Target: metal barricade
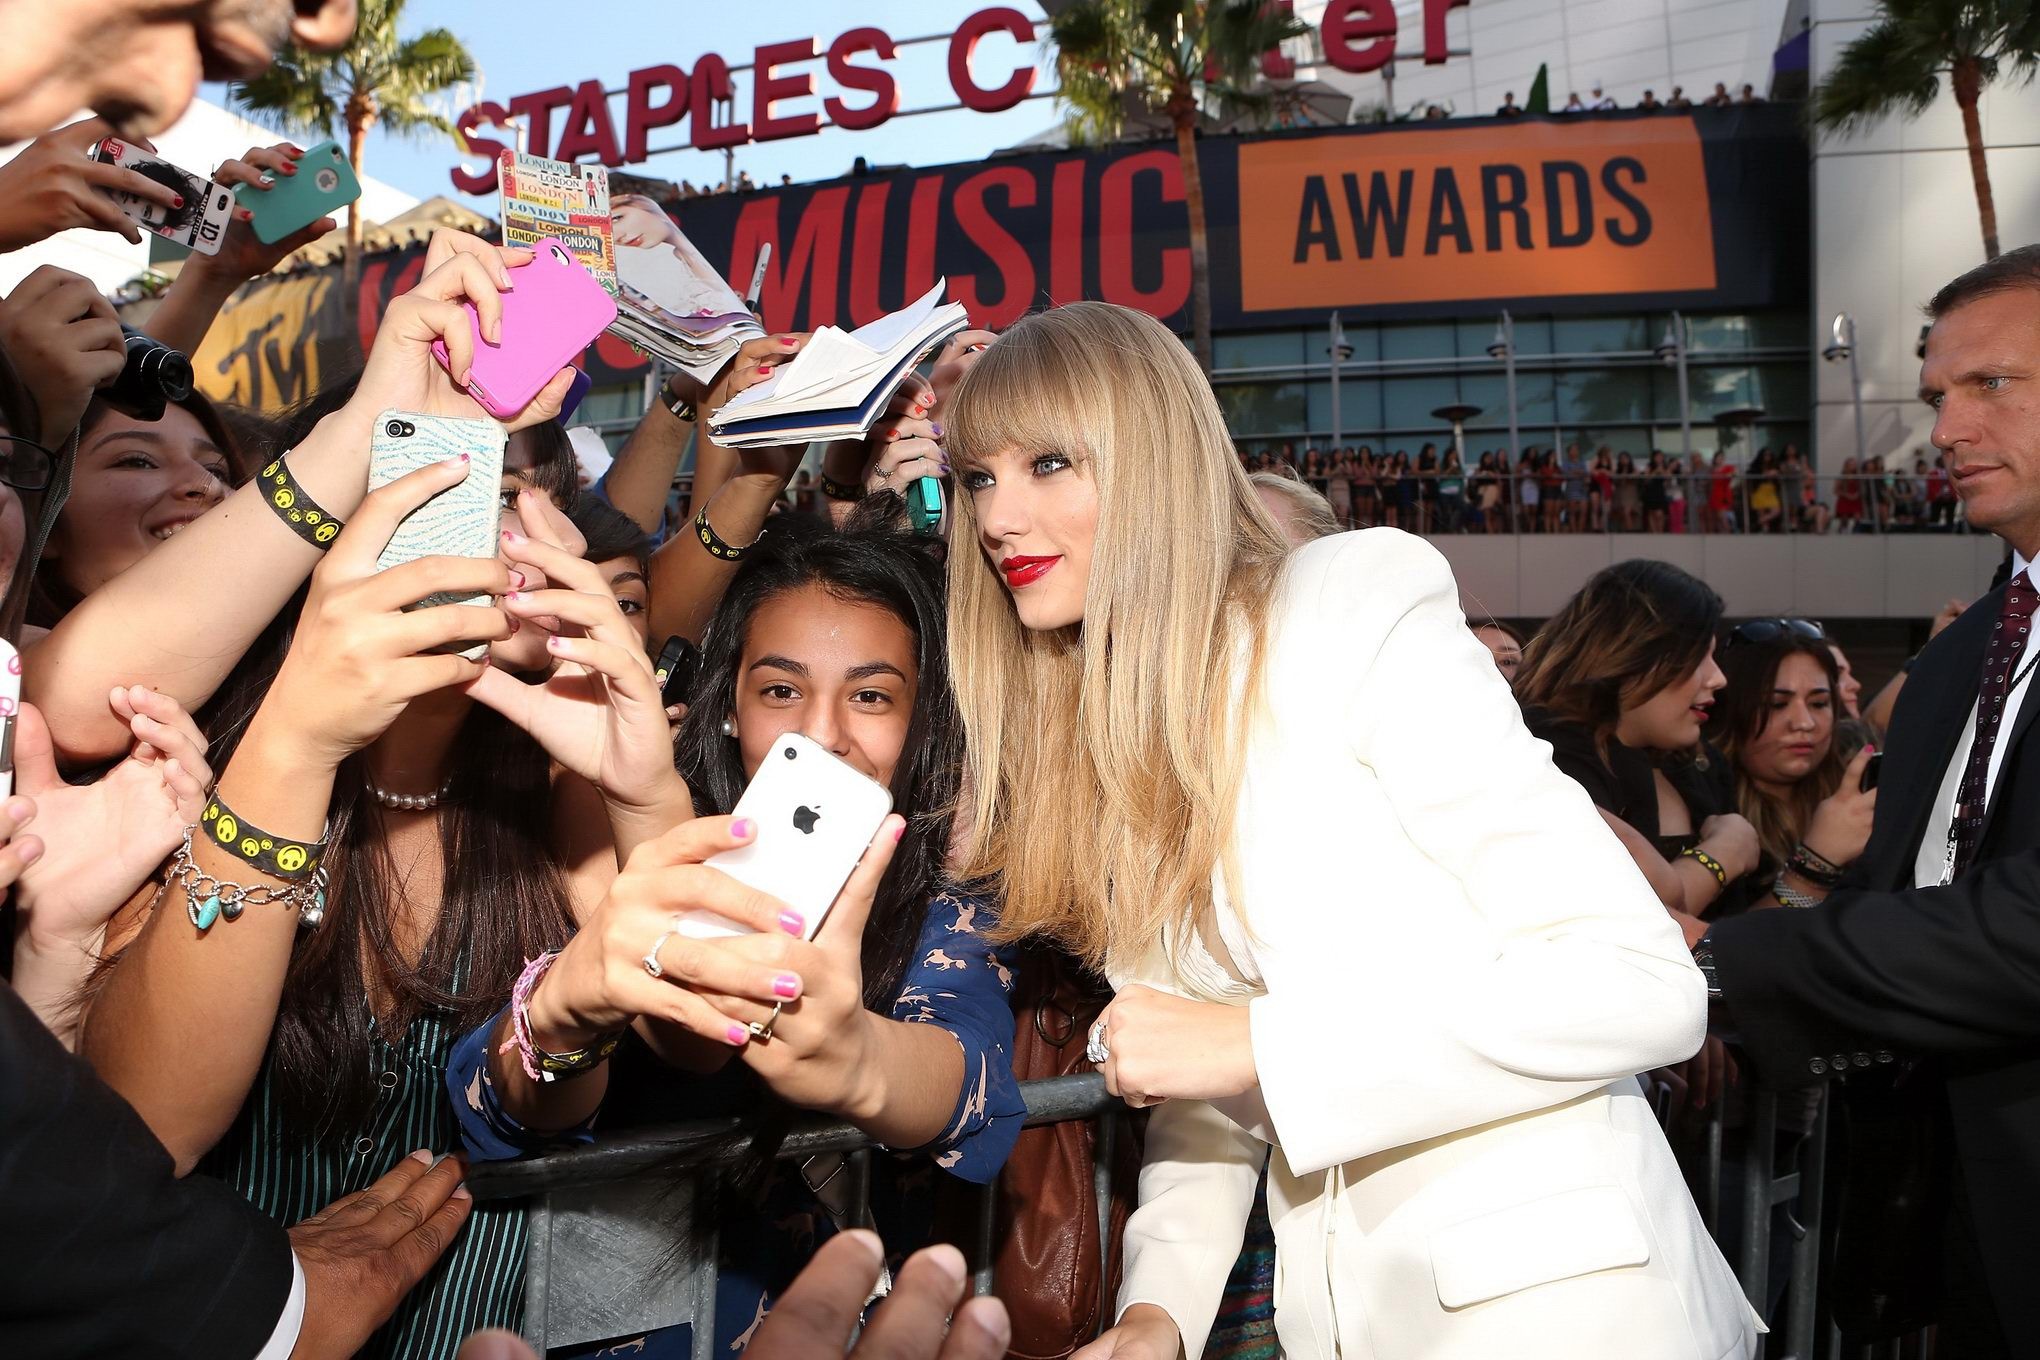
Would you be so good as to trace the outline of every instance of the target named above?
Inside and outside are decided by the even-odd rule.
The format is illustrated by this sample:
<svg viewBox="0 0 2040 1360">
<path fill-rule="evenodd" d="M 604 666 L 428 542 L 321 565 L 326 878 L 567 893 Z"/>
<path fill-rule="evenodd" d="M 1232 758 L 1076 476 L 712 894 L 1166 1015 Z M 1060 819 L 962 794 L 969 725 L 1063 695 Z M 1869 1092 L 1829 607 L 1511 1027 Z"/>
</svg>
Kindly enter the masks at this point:
<svg viewBox="0 0 2040 1360">
<path fill-rule="evenodd" d="M 698 1258 L 676 1250 L 672 1225 L 691 1191 L 675 1170 L 732 1166 L 749 1151 L 753 1135 L 734 1120 L 620 1132 L 590 1145 L 529 1159 L 474 1164 L 465 1182 L 476 1199 L 528 1198 L 525 1335 L 538 1349 L 601 1340 L 691 1322 L 693 1357 L 706 1360 L 714 1353 L 717 1265 L 714 1238 L 709 1235 Z M 822 1154 L 846 1153 L 852 1188 L 851 1218 L 861 1222 L 868 1199 L 872 1141 L 853 1125 L 815 1121 L 795 1126 L 776 1151 L 779 1160 L 799 1160 Z M 1119 1106 L 1095 1074 L 1022 1083 L 1027 1127 L 1098 1116 Z M 978 1198 L 968 1242 L 976 1293 L 991 1290 L 996 1186 L 987 1184 Z M 1113 1120 L 1102 1120 L 1093 1148 L 1101 1232 L 1109 1225 Z M 701 1135 L 728 1134 L 704 1149 Z M 1109 1299 L 1099 1317 L 1110 1316 Z"/>
</svg>

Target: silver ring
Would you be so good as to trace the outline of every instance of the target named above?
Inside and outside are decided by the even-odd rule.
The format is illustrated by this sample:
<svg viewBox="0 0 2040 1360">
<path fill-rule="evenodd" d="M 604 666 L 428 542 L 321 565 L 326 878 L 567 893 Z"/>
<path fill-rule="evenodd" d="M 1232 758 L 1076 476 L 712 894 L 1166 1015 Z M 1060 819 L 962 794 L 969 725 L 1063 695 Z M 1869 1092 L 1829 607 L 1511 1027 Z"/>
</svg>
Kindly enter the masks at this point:
<svg viewBox="0 0 2040 1360">
<path fill-rule="evenodd" d="M 775 1002 L 770 1016 L 766 1022 L 751 1022 L 748 1027 L 751 1037 L 755 1040 L 762 1042 L 770 1039 L 784 1006 L 784 1002 Z"/>
<path fill-rule="evenodd" d="M 1095 1065 L 1102 1065 L 1108 1061 L 1110 1055 L 1106 1040 L 1107 1021 L 1102 1017 L 1091 1026 L 1088 1034 L 1085 1055 L 1086 1060 Z"/>
<path fill-rule="evenodd" d="M 665 971 L 658 958 L 659 951 L 668 940 L 681 933 L 681 918 L 676 915 L 671 918 L 668 928 L 657 937 L 651 947 L 643 957 L 641 963 L 648 975 L 655 979 L 663 977 Z"/>
</svg>

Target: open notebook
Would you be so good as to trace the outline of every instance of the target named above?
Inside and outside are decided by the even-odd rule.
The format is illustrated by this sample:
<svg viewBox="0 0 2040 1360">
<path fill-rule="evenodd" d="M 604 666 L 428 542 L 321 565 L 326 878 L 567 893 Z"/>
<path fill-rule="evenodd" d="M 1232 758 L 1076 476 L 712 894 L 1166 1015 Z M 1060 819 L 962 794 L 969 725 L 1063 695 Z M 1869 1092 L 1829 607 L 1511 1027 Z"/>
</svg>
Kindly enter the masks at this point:
<svg viewBox="0 0 2040 1360">
<path fill-rule="evenodd" d="M 911 305 L 850 332 L 831 326 L 819 327 L 799 354 L 764 381 L 740 393 L 710 416 L 710 431 L 718 443 L 734 448 L 859 438 L 868 433 L 907 374 L 926 355 L 969 324 L 963 305 L 939 301 L 947 286 L 944 278 Z"/>
</svg>

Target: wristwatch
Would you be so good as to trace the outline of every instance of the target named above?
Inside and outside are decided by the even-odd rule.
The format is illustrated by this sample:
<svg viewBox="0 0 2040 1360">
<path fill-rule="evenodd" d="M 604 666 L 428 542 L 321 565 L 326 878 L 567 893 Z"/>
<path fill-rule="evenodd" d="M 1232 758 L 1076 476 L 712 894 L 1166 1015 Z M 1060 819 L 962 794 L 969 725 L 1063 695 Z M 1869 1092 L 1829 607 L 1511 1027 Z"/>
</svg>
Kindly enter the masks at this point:
<svg viewBox="0 0 2040 1360">
<path fill-rule="evenodd" d="M 1718 982 L 1715 960 L 1711 945 L 1711 929 L 1692 947 L 1692 956 L 1705 981 L 1709 1002 L 1719 1002 L 1724 998 Z"/>
<path fill-rule="evenodd" d="M 697 411 L 694 403 L 690 398 L 674 395 L 670 378 L 661 391 L 661 397 L 668 410 L 676 419 L 689 423 L 695 422 L 697 418 Z"/>
</svg>

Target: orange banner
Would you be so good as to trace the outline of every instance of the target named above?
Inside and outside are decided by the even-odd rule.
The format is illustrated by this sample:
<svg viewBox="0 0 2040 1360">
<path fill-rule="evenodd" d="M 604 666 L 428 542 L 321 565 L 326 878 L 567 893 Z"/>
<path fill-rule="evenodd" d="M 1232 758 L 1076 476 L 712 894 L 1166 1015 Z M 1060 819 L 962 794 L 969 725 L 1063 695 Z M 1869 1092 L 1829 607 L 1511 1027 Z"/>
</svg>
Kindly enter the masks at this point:
<svg viewBox="0 0 2040 1360">
<path fill-rule="evenodd" d="M 1576 122 L 1526 121 L 1500 138 L 1493 127 L 1282 139 L 1241 144 L 1239 151 L 1241 302 L 1245 312 L 1536 296 L 1677 292 L 1715 288 L 1715 251 L 1701 140 L 1689 118 L 1596 122 L 1585 116 Z"/>
</svg>

